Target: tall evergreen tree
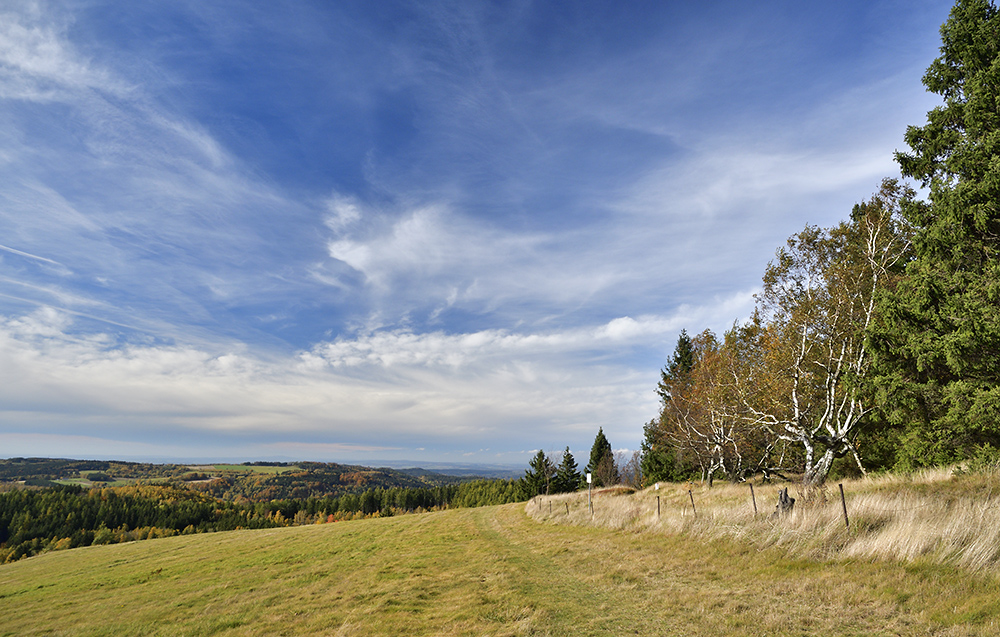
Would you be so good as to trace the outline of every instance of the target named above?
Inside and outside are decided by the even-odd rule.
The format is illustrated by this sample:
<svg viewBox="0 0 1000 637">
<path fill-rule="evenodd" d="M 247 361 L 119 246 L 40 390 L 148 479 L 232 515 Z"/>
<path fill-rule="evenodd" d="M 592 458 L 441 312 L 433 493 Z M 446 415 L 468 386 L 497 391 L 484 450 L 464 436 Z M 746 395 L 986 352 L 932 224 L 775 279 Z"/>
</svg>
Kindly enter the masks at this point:
<svg viewBox="0 0 1000 637">
<path fill-rule="evenodd" d="M 644 426 L 644 438 L 641 444 L 641 468 L 643 477 L 646 484 L 651 484 L 656 482 L 673 480 L 674 470 L 674 450 L 663 439 L 659 425 L 659 420 L 652 420 Z"/>
<path fill-rule="evenodd" d="M 687 471 L 677 465 L 678 449 L 670 444 L 664 430 L 664 417 L 670 410 L 672 398 L 687 387 L 691 373 L 697 363 L 698 354 L 693 339 L 683 329 L 678 337 L 674 351 L 661 372 L 661 378 L 655 390 L 661 401 L 661 415 L 644 426 L 644 439 L 641 445 L 641 456 L 640 465 L 644 481 L 649 483 L 682 479 L 682 475 L 686 475 Z"/>
<path fill-rule="evenodd" d="M 529 468 L 525 471 L 525 475 L 521 480 L 522 488 L 524 493 L 527 498 L 531 498 L 537 495 L 546 494 L 551 492 L 552 481 L 555 475 L 555 468 L 543 450 L 538 450 L 537 454 L 533 457 L 529 464 Z"/>
<path fill-rule="evenodd" d="M 595 486 L 605 486 L 617 483 L 619 481 L 612 448 L 610 443 L 603 432 L 603 428 L 600 428 L 590 452 L 590 460 L 586 468 L 587 472 L 591 473 Z"/>
<path fill-rule="evenodd" d="M 564 452 L 561 462 L 557 468 L 554 480 L 554 491 L 558 493 L 575 491 L 579 487 L 581 476 L 575 459 L 567 446 Z"/>
<path fill-rule="evenodd" d="M 918 179 L 929 192 L 929 203 L 914 202 L 903 211 L 917 231 L 913 241 L 915 258 L 907 267 L 905 280 L 881 299 L 878 321 L 870 339 L 877 356 L 882 401 L 901 433 L 900 464 L 912 466 L 953 461 L 985 443 L 1000 445 L 1000 105 L 1000 12 L 989 0 L 958 0 L 942 29 L 941 53 L 922 78 L 928 90 L 942 96 L 945 103 L 929 112 L 926 126 L 908 128 L 905 139 L 912 152 L 895 155 L 904 175 Z"/>
<path fill-rule="evenodd" d="M 657 392 L 663 403 L 669 402 L 671 389 L 676 384 L 688 376 L 696 363 L 696 355 L 693 342 L 686 331 L 682 329 L 673 353 L 667 364 L 661 371 L 661 380 L 657 388 Z"/>
</svg>

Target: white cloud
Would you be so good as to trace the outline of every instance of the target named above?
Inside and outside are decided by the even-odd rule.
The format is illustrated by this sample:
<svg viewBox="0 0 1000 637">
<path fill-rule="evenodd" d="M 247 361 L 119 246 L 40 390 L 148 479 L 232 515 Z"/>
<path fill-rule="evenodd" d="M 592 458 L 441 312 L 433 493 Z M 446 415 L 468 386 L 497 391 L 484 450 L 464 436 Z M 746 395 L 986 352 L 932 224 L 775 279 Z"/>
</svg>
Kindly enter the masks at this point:
<svg viewBox="0 0 1000 637">
<path fill-rule="evenodd" d="M 356 198 L 342 195 L 338 193 L 334 193 L 325 203 L 329 215 L 326 220 L 326 225 L 333 231 L 338 233 L 349 227 L 362 218 L 362 216 L 360 204 Z"/>
<path fill-rule="evenodd" d="M 512 369 L 519 363 L 522 372 L 547 359 L 566 360 L 582 357 L 606 358 L 611 352 L 627 358 L 630 349 L 662 344 L 682 329 L 700 331 L 707 328 L 720 333 L 731 326 L 734 320 L 748 316 L 753 306 L 755 290 L 741 292 L 701 307 L 683 306 L 670 316 L 618 317 L 600 326 L 587 326 L 550 332 L 520 333 L 507 330 L 486 330 L 470 333 L 449 334 L 442 331 L 419 333 L 403 329 L 373 331 L 320 344 L 302 355 L 303 364 L 312 368 L 327 365 L 335 369 L 370 367 L 385 369 L 423 367 L 482 372 L 485 368 L 494 369 L 498 360 Z"/>
<path fill-rule="evenodd" d="M 95 89 L 120 95 L 128 88 L 113 78 L 105 71 L 92 65 L 69 46 L 64 37 L 64 28 L 38 19 L 41 14 L 38 3 L 21 4 L 21 12 L 0 12 L 0 97 L 11 99 L 26 99 L 36 101 L 46 101 L 65 98 L 65 92 Z"/>
<path fill-rule="evenodd" d="M 535 248 L 544 242 L 545 238 L 504 232 L 455 214 L 444 205 L 437 204 L 418 207 L 404 213 L 386 228 L 370 237 L 348 236 L 331 240 L 328 244 L 330 256 L 343 262 L 366 276 L 367 280 L 378 286 L 387 286 L 396 279 L 416 275 L 427 277 L 454 277 L 466 279 L 479 274 L 485 269 L 499 266 L 504 263 L 518 263 L 533 257 Z M 360 216 L 355 203 L 347 206 L 339 204 L 339 214 L 333 223 L 343 228 L 342 218 L 355 219 Z"/>
<path fill-rule="evenodd" d="M 321 359 L 335 369 L 372 365 L 385 368 L 415 366 L 460 368 L 469 366 L 480 367 L 499 358 L 507 360 L 535 360 L 554 355 L 564 356 L 605 349 L 623 344 L 638 345 L 644 338 L 655 337 L 680 329 L 676 320 L 656 317 L 644 317 L 638 320 L 623 316 L 597 328 L 583 328 L 551 333 L 519 334 L 504 330 L 488 330 L 463 334 L 436 332 L 418 334 L 404 330 L 381 331 L 354 338 L 344 338 L 317 346 L 306 356 L 306 360 Z"/>
<path fill-rule="evenodd" d="M 242 349 L 215 352 L 196 347 L 132 344 L 120 346 L 110 334 L 76 335 L 71 315 L 47 307 L 28 315 L 0 320 L 0 432 L 9 435 L 88 435 L 98 439 L 127 440 L 142 433 L 196 440 L 199 435 L 226 435 L 237 445 L 249 445 L 254 436 L 266 435 L 289 444 L 305 435 L 324 444 L 385 448 L 418 441 L 435 448 L 498 446 L 505 441 L 516 444 L 525 439 L 576 444 L 599 427 L 622 438 L 633 436 L 654 409 L 655 369 L 633 368 L 626 353 L 649 342 L 664 342 L 680 328 L 680 317 L 624 317 L 596 326 L 559 332 L 519 334 L 503 330 L 486 330 L 466 334 L 378 332 L 327 342 L 295 357 L 260 358 Z"/>
<path fill-rule="evenodd" d="M 56 266 L 61 269 L 65 270 L 65 266 L 49 258 L 31 254 L 1 245 L 0 246 L 0 250 L 31 259 Z"/>
</svg>

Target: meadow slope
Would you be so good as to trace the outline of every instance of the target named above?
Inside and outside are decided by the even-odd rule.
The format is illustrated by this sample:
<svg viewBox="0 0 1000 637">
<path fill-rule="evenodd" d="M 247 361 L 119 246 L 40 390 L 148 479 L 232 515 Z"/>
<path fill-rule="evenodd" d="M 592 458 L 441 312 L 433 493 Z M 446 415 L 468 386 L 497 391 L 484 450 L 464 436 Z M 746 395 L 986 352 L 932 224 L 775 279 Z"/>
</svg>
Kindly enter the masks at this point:
<svg viewBox="0 0 1000 637">
<path fill-rule="evenodd" d="M 757 549 L 734 539 L 693 540 L 681 534 L 646 533 L 534 521 L 521 504 L 311 526 L 208 534 L 58 551 L 0 567 L 0 635 L 857 635 L 994 635 L 999 631 L 1000 597 L 996 577 L 944 565 L 871 561 L 792 559 L 779 547 Z"/>
</svg>

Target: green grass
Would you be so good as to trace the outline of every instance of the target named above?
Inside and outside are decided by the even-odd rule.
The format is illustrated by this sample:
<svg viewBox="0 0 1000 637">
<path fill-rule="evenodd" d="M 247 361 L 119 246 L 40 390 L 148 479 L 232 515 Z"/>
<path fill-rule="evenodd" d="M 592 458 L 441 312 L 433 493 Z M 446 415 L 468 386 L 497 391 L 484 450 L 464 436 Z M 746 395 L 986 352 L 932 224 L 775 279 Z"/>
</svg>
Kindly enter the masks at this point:
<svg viewBox="0 0 1000 637">
<path fill-rule="evenodd" d="M 759 549 L 732 539 L 695 540 L 683 534 L 645 533 L 533 521 L 522 504 L 323 525 L 188 536 L 54 552 L 0 567 L 0 635 L 685 635 L 991 635 L 1000 633 L 1000 587 L 994 577 L 939 564 L 793 559 L 778 547 Z"/>
</svg>

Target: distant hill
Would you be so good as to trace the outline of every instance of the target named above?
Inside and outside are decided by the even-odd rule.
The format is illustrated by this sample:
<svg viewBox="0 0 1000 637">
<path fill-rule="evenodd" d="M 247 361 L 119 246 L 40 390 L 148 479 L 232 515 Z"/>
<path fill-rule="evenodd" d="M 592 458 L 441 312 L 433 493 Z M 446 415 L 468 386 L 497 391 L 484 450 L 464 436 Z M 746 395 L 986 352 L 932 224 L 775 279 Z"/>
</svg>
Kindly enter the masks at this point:
<svg viewBox="0 0 1000 637">
<path fill-rule="evenodd" d="M 249 462 L 241 464 L 164 464 L 48 458 L 18 458 L 0 459 L 0 482 L 20 482 L 34 486 L 50 486 L 54 484 L 77 484 L 85 487 L 107 484 L 121 485 L 133 482 L 173 482 L 224 500 L 260 502 L 281 499 L 321 497 L 331 497 L 378 488 L 421 488 L 451 485 L 483 477 L 471 471 L 462 470 L 459 476 L 418 468 L 402 470 L 385 467 L 374 468 L 360 465 L 316 462 Z"/>
<path fill-rule="evenodd" d="M 524 476 L 524 469 L 493 465 L 486 465 L 472 464 L 468 465 L 454 464 L 434 464 L 426 467 L 404 468 L 398 469 L 403 472 L 417 477 L 426 476 L 435 476 L 444 475 L 469 479 L 485 478 L 490 479 L 516 479 Z"/>
</svg>

